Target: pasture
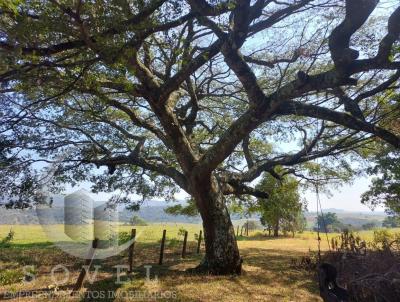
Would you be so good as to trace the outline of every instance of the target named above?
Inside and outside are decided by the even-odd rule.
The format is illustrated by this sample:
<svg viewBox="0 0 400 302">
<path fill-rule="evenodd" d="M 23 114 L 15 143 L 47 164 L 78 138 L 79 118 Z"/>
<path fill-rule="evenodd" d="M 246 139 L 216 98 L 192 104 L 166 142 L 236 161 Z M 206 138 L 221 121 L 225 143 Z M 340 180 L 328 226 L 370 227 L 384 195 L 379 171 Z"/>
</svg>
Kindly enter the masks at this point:
<svg viewBox="0 0 400 302">
<path fill-rule="evenodd" d="M 293 238 L 272 238 L 264 236 L 260 231 L 250 233 L 248 237 L 239 237 L 238 241 L 243 260 L 243 276 L 212 276 L 192 274 L 186 270 L 197 265 L 203 256 L 196 254 L 196 235 L 201 230 L 200 225 L 188 224 L 153 224 L 148 226 L 136 226 L 138 236 L 134 252 L 134 270 L 132 274 L 121 273 L 121 284 L 116 284 L 117 278 L 116 265 L 124 265 L 128 263 L 127 251 L 106 260 L 95 260 L 93 264 L 99 266 L 95 280 L 91 283 L 88 279 L 80 296 L 69 298 L 69 290 L 73 287 L 84 261 L 69 255 L 54 246 L 47 238 L 41 227 L 37 225 L 0 226 L 0 238 L 4 238 L 11 229 L 16 232 L 10 246 L 0 248 L 0 300 L 19 301 L 186 301 L 320 301 L 314 273 L 292 267 L 292 259 L 298 259 L 317 250 L 316 234 L 311 232 L 299 233 Z M 163 265 L 158 265 L 160 242 L 163 228 L 167 230 L 167 238 Z M 182 237 L 178 231 L 183 228 L 189 232 L 187 258 L 181 259 Z M 24 277 L 23 266 L 30 266 L 29 272 L 36 277 L 30 282 L 21 281 Z M 370 231 L 358 233 L 363 239 L 370 240 L 374 234 Z M 50 271 L 57 265 L 63 265 L 68 271 L 69 276 L 61 269 L 55 270 L 53 278 Z M 322 236 L 321 249 L 328 249 L 326 238 Z M 129 232 L 131 227 L 121 225 L 120 232 Z M 18 299 L 12 294 L 24 293 L 27 297 Z M 150 281 L 146 276 L 146 266 L 151 266 L 150 273 Z M 43 296 L 33 296 L 34 292 L 41 292 Z M 62 225 L 55 225 L 51 227 L 62 229 Z"/>
</svg>

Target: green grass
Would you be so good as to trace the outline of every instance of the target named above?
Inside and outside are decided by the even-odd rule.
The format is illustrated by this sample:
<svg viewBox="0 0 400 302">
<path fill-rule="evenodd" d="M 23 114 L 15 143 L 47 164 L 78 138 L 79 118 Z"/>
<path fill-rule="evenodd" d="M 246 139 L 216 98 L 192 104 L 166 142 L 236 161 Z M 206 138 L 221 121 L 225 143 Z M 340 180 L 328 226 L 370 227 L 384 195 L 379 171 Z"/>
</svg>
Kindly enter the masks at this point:
<svg viewBox="0 0 400 302">
<path fill-rule="evenodd" d="M 195 234 L 199 234 L 199 232 L 202 228 L 202 226 L 197 224 L 151 224 L 147 226 L 136 226 L 137 232 L 137 240 L 140 244 L 141 242 L 146 243 L 156 242 L 162 239 L 162 233 L 164 229 L 167 230 L 166 236 L 167 240 L 170 239 L 182 239 L 182 237 L 178 235 L 180 229 L 185 229 L 188 233 L 188 241 L 195 240 Z M 120 231 L 130 232 L 132 228 L 131 226 L 120 226 Z"/>
<path fill-rule="evenodd" d="M 167 229 L 167 239 L 181 239 L 178 235 L 179 229 L 183 228 L 189 232 L 188 240 L 194 240 L 194 234 L 198 234 L 202 227 L 196 224 L 152 224 L 147 226 L 134 226 L 137 230 L 137 242 L 142 243 L 151 243 L 161 240 L 163 230 Z M 38 225 L 0 225 L 0 239 L 4 238 L 12 228 L 15 233 L 12 243 L 16 246 L 24 246 L 31 247 L 35 245 L 40 246 L 51 246 L 51 241 L 47 236 L 42 226 Z M 62 234 L 64 231 L 64 225 L 52 225 L 45 228 L 50 228 Z M 120 232 L 130 232 L 133 227 L 131 226 L 120 225 L 118 228 Z"/>
<path fill-rule="evenodd" d="M 316 232 L 305 232 L 292 238 L 286 237 L 273 238 L 267 237 L 260 231 L 250 233 L 250 237 L 239 237 L 238 243 L 243 259 L 243 274 L 239 276 L 207 276 L 189 274 L 185 269 L 195 267 L 200 261 L 202 256 L 195 253 L 196 245 L 194 234 L 200 231 L 200 225 L 190 224 L 152 224 L 148 226 L 136 226 L 138 236 L 134 254 L 134 272 L 131 276 L 131 281 L 122 285 L 115 284 L 116 277 L 114 265 L 127 264 L 127 252 L 105 260 L 95 260 L 94 264 L 102 266 L 94 284 L 85 283 L 86 293 L 97 290 L 113 291 L 120 294 L 132 291 L 141 294 L 142 298 L 131 300 L 123 298 L 98 299 L 87 297 L 73 299 L 62 297 L 56 299 L 62 301 L 155 301 L 150 294 L 157 293 L 173 293 L 173 298 L 162 297 L 156 301 L 206 302 L 221 301 L 237 302 L 242 301 L 305 301 L 320 301 L 315 274 L 309 271 L 296 269 L 291 266 L 292 260 L 308 255 L 310 250 L 316 252 L 318 245 Z M 71 289 L 84 262 L 65 253 L 51 244 L 40 226 L 33 225 L 11 226 L 16 235 L 8 248 L 0 248 L 0 295 L 6 291 L 30 291 L 44 289 L 53 291 L 54 285 L 49 273 L 54 265 L 63 264 L 70 270 L 70 281 L 62 288 Z M 22 265 L 34 265 L 37 276 L 35 282 L 21 283 L 21 269 Z M 178 234 L 181 227 L 189 232 L 188 256 L 184 259 L 180 258 L 182 239 Z M 167 241 L 163 265 L 158 267 L 159 247 L 163 229 L 167 229 Z M 152 279 L 156 273 L 159 281 L 146 282 L 144 265 L 152 265 Z M 372 239 L 373 231 L 359 232 L 360 237 L 366 240 Z M 0 239 L 6 236 L 11 227 L 2 225 L 0 229 Z M 321 249 L 325 251 L 328 247 L 325 237 L 322 233 Z M 132 227 L 120 226 L 120 232 L 130 232 Z M 55 230 L 62 231 L 63 227 L 55 224 Z M 8 301 L 39 301 L 26 299 Z M 41 298 L 40 301 L 54 301 L 49 299 Z M 328 234 L 330 238 L 339 234 Z M 144 293 L 151 298 L 143 298 Z M 399 229 L 390 232 L 400 231 Z"/>
<path fill-rule="evenodd" d="M 162 232 L 165 228 L 167 231 L 167 239 L 182 239 L 178 234 L 180 229 L 183 228 L 189 232 L 189 236 L 188 240 L 194 240 L 194 234 L 198 234 L 202 227 L 198 224 L 179 224 L 169 223 L 165 224 L 156 223 L 145 226 L 134 226 L 137 230 L 137 242 L 150 243 L 159 241 L 162 236 Z M 40 246 L 50 246 L 51 243 L 41 225 L 0 225 L 0 239 L 4 238 L 12 228 L 15 233 L 12 243 L 15 245 L 22 245 L 31 246 L 35 245 Z M 361 238 L 367 241 L 371 241 L 373 237 L 373 230 L 365 231 L 356 232 Z M 308 231 L 301 234 L 295 235 L 304 239 L 311 239 L 316 238 L 316 232 L 310 232 Z M 131 226 L 119 225 L 119 232 L 130 232 L 133 227 Z M 63 225 L 54 225 L 50 226 L 45 226 L 56 230 L 58 232 L 63 233 Z M 329 238 L 337 236 L 340 234 L 332 233 L 333 234 L 328 234 Z M 391 229 L 390 232 L 400 232 L 400 228 L 396 229 Z M 325 234 L 321 233 L 322 240 L 325 240 Z M 257 231 L 252 233 L 253 235 L 261 231 Z"/>
</svg>

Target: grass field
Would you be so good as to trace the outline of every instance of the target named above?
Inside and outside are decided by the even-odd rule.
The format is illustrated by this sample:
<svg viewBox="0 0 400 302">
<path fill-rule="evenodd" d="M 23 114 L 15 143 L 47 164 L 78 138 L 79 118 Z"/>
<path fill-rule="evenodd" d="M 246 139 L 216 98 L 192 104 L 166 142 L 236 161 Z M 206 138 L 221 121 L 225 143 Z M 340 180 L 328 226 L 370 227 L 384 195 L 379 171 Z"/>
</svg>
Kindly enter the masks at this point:
<svg viewBox="0 0 400 302">
<path fill-rule="evenodd" d="M 71 289 L 79 273 L 83 260 L 72 257 L 55 247 L 50 243 L 41 227 L 36 225 L 0 226 L 0 238 L 4 238 L 12 227 L 15 235 L 10 247 L 0 248 L 0 300 L 8 298 L 3 293 L 45 290 L 53 295 L 53 300 L 64 301 L 215 301 L 320 301 L 314 273 L 291 267 L 291 259 L 298 259 L 312 251 L 317 251 L 316 233 L 307 232 L 298 234 L 293 238 L 269 238 L 258 232 L 252 232 L 249 237 L 239 237 L 238 242 L 243 258 L 243 274 L 239 276 L 220 277 L 190 274 L 184 270 L 198 265 L 202 255 L 195 254 L 196 246 L 194 234 L 199 232 L 201 225 L 185 224 L 153 224 L 149 226 L 137 227 L 138 236 L 134 257 L 134 273 L 129 275 L 130 281 L 124 284 L 116 284 L 116 270 L 113 266 L 127 263 L 127 252 L 105 260 L 95 260 L 94 265 L 101 265 L 94 283 L 85 282 L 86 296 L 71 298 L 65 296 L 66 290 Z M 182 227 L 189 232 L 188 256 L 184 259 L 180 258 L 182 237 L 177 234 Z M 69 280 L 57 288 L 54 283 L 66 276 L 59 270 L 54 275 L 56 279 L 52 279 L 50 273 L 53 267 L 62 264 L 69 270 Z M 159 244 L 163 229 L 167 229 L 167 241 L 163 266 L 158 266 Z M 37 278 L 32 282 L 24 283 L 20 280 L 23 276 L 22 269 L 23 265 L 33 265 L 32 271 Z M 43 296 L 34 298 L 9 299 L 9 301 L 46 301 L 52 298 Z M 360 237 L 370 241 L 374 232 L 360 232 Z M 147 281 L 145 265 L 151 265 L 151 281 Z M 324 237 L 320 247 L 325 251 L 328 246 Z M 121 226 L 120 231 L 130 232 L 130 226 Z M 62 231 L 62 226 L 55 224 L 54 229 Z M 154 274 L 158 276 L 157 281 L 154 280 Z M 105 294 L 104 300 L 100 294 Z M 108 295 L 108 291 L 114 294 Z"/>
</svg>

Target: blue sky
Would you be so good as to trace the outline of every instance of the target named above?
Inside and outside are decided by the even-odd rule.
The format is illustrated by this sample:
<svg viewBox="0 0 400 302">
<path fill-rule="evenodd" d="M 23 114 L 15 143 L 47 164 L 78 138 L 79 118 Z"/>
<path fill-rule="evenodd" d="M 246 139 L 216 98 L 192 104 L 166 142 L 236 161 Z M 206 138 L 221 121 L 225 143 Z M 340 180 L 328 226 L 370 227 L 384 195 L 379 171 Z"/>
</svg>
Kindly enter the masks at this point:
<svg viewBox="0 0 400 302">
<path fill-rule="evenodd" d="M 350 211 L 361 211 L 372 212 L 366 205 L 361 204 L 360 198 L 361 194 L 365 192 L 368 188 L 370 183 L 370 179 L 366 177 L 360 177 L 351 184 L 345 185 L 338 189 L 331 189 L 332 196 L 328 197 L 327 195 L 323 194 L 320 196 L 323 209 L 332 208 L 342 209 Z M 316 211 L 316 198 L 315 193 L 309 193 L 305 195 L 308 202 L 308 207 L 309 211 Z M 383 208 L 376 208 L 375 211 L 383 211 Z"/>
<path fill-rule="evenodd" d="M 331 189 L 331 193 L 330 196 L 323 194 L 320 195 L 321 203 L 323 209 L 333 208 L 359 212 L 371 212 L 371 210 L 360 202 L 360 196 L 367 190 L 370 183 L 370 179 L 366 177 L 360 177 L 351 184 L 345 185 L 337 189 Z M 306 192 L 304 197 L 308 202 L 308 210 L 312 212 L 316 211 L 316 195 L 312 192 Z M 98 201 L 105 201 L 112 195 L 104 193 L 98 194 L 90 194 L 92 198 Z M 89 184 L 82 184 L 82 186 L 68 189 L 67 192 L 70 193 L 79 189 L 80 188 L 85 188 L 86 190 L 90 190 Z M 176 195 L 177 200 L 184 200 L 188 195 L 183 192 Z M 156 201 L 157 202 L 145 202 L 144 206 L 159 205 L 164 204 Z M 383 211 L 383 208 L 378 208 L 374 211 Z M 140 196 L 136 196 L 137 200 L 141 198 Z"/>
<path fill-rule="evenodd" d="M 370 183 L 370 179 L 366 177 L 358 177 L 352 184 L 348 184 L 336 189 L 331 188 L 331 196 L 324 194 L 321 195 L 321 199 L 322 207 L 326 209 L 329 208 L 334 208 L 352 211 L 371 211 L 367 206 L 361 204 L 360 199 L 361 194 L 367 190 Z M 381 1 L 378 9 L 376 10 L 375 15 L 386 15 L 390 13 L 398 3 L 398 1 L 390 0 Z M 315 211 L 316 207 L 316 198 L 315 193 L 307 192 L 305 194 L 305 198 L 308 202 L 308 209 L 311 211 Z M 91 194 L 95 200 L 107 200 L 111 195 L 102 193 L 100 194 Z M 90 190 L 89 184 L 83 184 L 79 187 L 71 188 L 67 190 L 68 193 L 72 192 L 80 188 L 84 188 Z M 179 201 L 188 196 L 183 193 L 179 193 L 176 197 Z M 375 210 L 381 211 L 384 209 L 379 208 Z M 140 195 L 136 197 L 140 200 Z"/>
</svg>

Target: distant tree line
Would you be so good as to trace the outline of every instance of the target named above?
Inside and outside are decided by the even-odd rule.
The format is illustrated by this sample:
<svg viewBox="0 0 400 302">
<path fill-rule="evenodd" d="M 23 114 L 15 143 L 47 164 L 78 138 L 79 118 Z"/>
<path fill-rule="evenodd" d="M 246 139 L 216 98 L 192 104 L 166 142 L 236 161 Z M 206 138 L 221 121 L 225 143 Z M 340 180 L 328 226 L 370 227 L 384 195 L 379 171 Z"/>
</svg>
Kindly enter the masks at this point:
<svg viewBox="0 0 400 302">
<path fill-rule="evenodd" d="M 322 232 L 326 232 L 330 233 L 335 232 L 342 232 L 346 230 L 352 231 L 367 230 L 371 230 L 379 227 L 392 228 L 400 227 L 400 220 L 393 216 L 387 216 L 383 221 L 381 225 L 374 222 L 369 222 L 365 223 L 360 226 L 356 226 L 351 224 L 346 224 L 339 220 L 336 213 L 329 212 L 322 214 L 318 215 L 316 224 L 313 228 L 314 232 L 318 230 Z"/>
</svg>

